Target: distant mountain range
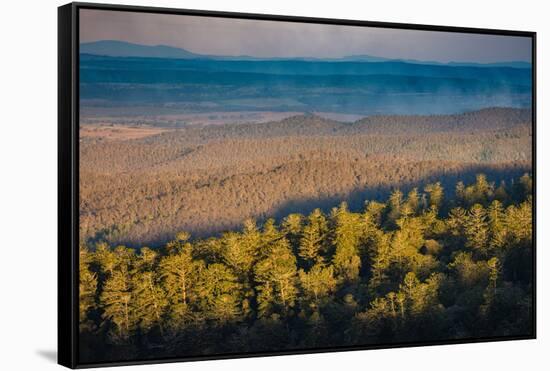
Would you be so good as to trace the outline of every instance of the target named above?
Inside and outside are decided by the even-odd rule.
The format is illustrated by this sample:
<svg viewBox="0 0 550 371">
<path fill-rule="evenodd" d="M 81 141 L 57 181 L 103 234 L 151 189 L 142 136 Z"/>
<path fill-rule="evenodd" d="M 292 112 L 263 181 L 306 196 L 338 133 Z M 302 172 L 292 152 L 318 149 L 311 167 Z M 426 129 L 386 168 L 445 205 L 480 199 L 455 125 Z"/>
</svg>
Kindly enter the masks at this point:
<svg viewBox="0 0 550 371">
<path fill-rule="evenodd" d="M 123 57 L 159 58 L 182 59 L 200 59 L 252 61 L 284 60 L 307 61 L 354 62 L 400 62 L 414 64 L 483 67 L 501 67 L 524 68 L 531 68 L 531 63 L 520 61 L 508 61 L 492 63 L 458 62 L 453 62 L 445 63 L 433 61 L 424 61 L 405 59 L 396 59 L 386 58 L 368 55 L 354 55 L 336 58 L 285 57 L 262 58 L 244 55 L 238 56 L 226 56 L 202 54 L 194 53 L 182 48 L 178 48 L 165 45 L 144 45 L 114 40 L 102 40 L 94 42 L 80 43 L 80 53 L 100 56 Z"/>
</svg>

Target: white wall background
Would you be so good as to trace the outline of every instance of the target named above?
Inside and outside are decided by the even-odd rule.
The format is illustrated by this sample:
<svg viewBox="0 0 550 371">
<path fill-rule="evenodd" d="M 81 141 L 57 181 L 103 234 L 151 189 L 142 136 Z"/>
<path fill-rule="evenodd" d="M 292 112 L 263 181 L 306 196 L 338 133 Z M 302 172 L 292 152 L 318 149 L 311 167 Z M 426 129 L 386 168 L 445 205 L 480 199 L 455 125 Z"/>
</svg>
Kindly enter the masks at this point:
<svg viewBox="0 0 550 371">
<path fill-rule="evenodd" d="M 2 2 L 0 29 L 0 92 L 1 96 L 0 139 L 0 370 L 38 370 L 59 369 L 55 362 L 56 338 L 56 157 L 57 9 L 63 2 L 58 0 L 12 1 Z M 550 28 L 544 0 L 458 0 L 452 1 L 430 0 L 325 1 L 319 0 L 271 0 L 263 1 L 241 0 L 148 0 L 119 1 L 118 3 L 199 9 L 428 24 L 526 30 L 538 32 L 538 312 L 538 340 L 307 355 L 145 366 L 157 370 L 279 370 L 329 370 L 333 369 L 422 370 L 498 370 L 543 369 L 550 364 L 549 305 L 548 284 L 550 273 L 543 265 L 548 262 L 547 246 L 550 241 L 550 216 L 547 211 L 550 207 L 550 173 L 544 167 L 550 159 L 550 127 L 547 94 L 550 83 L 546 67 L 550 65 Z"/>
</svg>

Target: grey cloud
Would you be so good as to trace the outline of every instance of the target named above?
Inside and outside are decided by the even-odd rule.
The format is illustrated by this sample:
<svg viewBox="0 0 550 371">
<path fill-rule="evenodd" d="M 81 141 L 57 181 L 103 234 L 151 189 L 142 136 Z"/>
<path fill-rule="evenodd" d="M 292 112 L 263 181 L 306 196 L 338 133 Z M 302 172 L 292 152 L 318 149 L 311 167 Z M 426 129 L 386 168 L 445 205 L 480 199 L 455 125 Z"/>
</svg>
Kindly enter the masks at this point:
<svg viewBox="0 0 550 371">
<path fill-rule="evenodd" d="M 391 58 L 464 62 L 531 61 L 531 42 L 529 38 L 521 37 L 377 28 L 251 20 L 129 12 L 94 10 L 83 9 L 80 16 L 80 41 L 85 42 L 101 40 L 119 40 L 149 45 L 163 44 L 183 48 L 196 53 L 224 55 L 248 55 L 262 57 L 337 57 L 362 54 Z"/>
</svg>

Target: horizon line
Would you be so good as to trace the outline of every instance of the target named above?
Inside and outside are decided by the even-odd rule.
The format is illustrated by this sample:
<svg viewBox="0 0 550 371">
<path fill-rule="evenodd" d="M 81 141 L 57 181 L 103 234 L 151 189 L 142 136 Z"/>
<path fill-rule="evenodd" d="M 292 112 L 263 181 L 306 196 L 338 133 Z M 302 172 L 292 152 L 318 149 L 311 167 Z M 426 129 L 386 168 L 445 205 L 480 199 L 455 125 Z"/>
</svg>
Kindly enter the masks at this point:
<svg viewBox="0 0 550 371">
<path fill-rule="evenodd" d="M 96 40 L 83 42 L 79 41 L 79 45 L 99 43 L 100 42 L 118 42 L 136 46 L 151 47 L 166 47 L 187 52 L 198 56 L 209 57 L 226 57 L 237 58 L 242 57 L 253 58 L 261 60 L 280 59 L 284 60 L 295 59 L 331 60 L 340 60 L 345 58 L 360 57 L 369 57 L 381 60 L 377 62 L 418 62 L 424 64 L 431 64 L 450 65 L 455 64 L 459 65 L 464 64 L 491 65 L 505 63 L 520 63 L 532 66 L 532 61 L 527 61 L 516 59 L 504 60 L 500 60 L 492 62 L 464 61 L 446 61 L 426 60 L 410 58 L 393 58 L 380 56 L 367 53 L 351 54 L 336 56 L 328 56 L 324 57 L 303 55 L 295 56 L 257 56 L 249 54 L 210 54 L 198 53 L 187 48 L 165 44 L 155 44 L 137 43 L 129 41 L 116 39 L 100 39 Z M 103 54 L 81 53 L 86 54 L 113 57 L 108 55 Z M 162 57 L 157 57 L 141 56 L 144 58 L 164 58 Z M 115 56 L 118 57 L 141 57 L 139 56 Z M 170 57 L 170 59 L 181 59 L 183 58 Z M 376 63 L 376 61 L 370 61 L 368 62 Z"/>
</svg>

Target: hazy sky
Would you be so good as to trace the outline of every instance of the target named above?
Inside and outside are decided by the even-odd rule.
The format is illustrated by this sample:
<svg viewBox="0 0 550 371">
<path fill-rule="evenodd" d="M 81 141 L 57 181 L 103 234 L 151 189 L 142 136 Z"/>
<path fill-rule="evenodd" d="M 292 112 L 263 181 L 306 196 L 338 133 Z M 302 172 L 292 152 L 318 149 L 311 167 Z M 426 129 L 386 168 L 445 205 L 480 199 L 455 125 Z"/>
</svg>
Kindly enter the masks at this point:
<svg viewBox="0 0 550 371">
<path fill-rule="evenodd" d="M 148 45 L 166 45 L 183 48 L 192 52 L 202 54 L 229 55 L 245 55 L 261 57 L 338 57 L 362 54 L 391 58 L 425 60 L 445 62 L 453 61 L 464 62 L 531 61 L 531 38 L 504 36 L 466 34 L 430 31 L 400 30 L 365 27 L 342 26 L 271 21 L 248 20 L 190 16 L 94 10 L 83 9 L 80 15 L 80 42 L 87 42 L 101 40 L 119 40 Z"/>
</svg>

